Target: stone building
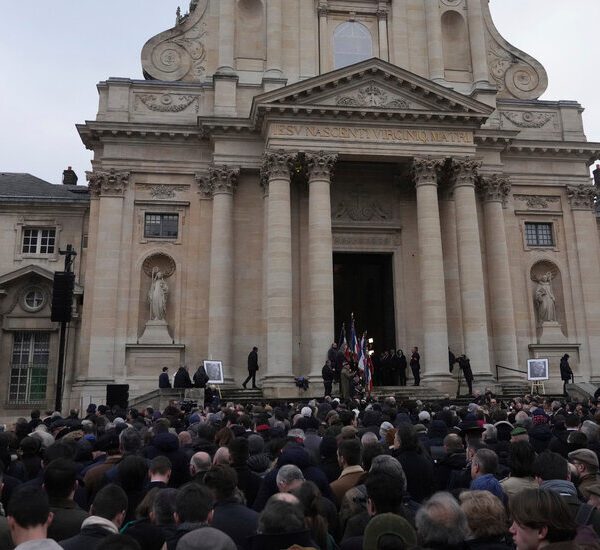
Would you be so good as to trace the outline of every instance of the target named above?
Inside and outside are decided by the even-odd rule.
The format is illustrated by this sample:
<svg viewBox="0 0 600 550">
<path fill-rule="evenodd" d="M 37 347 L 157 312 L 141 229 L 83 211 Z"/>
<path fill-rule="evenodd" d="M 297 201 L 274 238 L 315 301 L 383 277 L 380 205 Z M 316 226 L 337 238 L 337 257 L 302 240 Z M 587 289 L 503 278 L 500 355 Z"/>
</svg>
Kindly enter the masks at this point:
<svg viewBox="0 0 600 550">
<path fill-rule="evenodd" d="M 100 99 L 96 118 L 77 126 L 84 144 L 95 153 L 89 178 L 90 198 L 86 287 L 77 365 L 71 396 L 99 400 L 108 382 L 129 382 L 132 395 L 154 389 L 160 366 L 195 365 L 207 358 L 223 361 L 226 381 L 240 383 L 246 373 L 246 356 L 254 344 L 259 347 L 259 378 L 266 395 L 294 395 L 293 375 L 308 375 L 319 379 L 327 348 L 353 311 L 360 331 L 368 329 L 377 349 L 420 347 L 424 385 L 445 389 L 452 384 L 447 368 L 447 348 L 469 355 L 477 384 L 490 384 L 496 377 L 495 364 L 523 371 L 528 359 L 549 357 L 551 378 L 557 378 L 559 356 L 568 352 L 578 381 L 598 380 L 597 359 L 600 355 L 600 252 L 588 166 L 598 155 L 600 144 L 587 142 L 582 123 L 582 107 L 575 101 L 540 101 L 547 86 L 547 74 L 538 61 L 507 42 L 493 25 L 487 0 L 195 0 L 172 28 L 150 39 L 141 51 L 145 81 L 113 78 L 98 84 Z M 500 383 L 524 378 L 518 372 L 499 370 Z M 158 313 L 149 307 L 150 290 L 163 303 Z"/>
<path fill-rule="evenodd" d="M 0 410 L 9 418 L 26 413 L 34 407 L 51 408 L 54 404 L 59 346 L 59 324 L 51 321 L 50 316 L 54 272 L 64 270 L 64 257 L 58 252 L 70 243 L 76 252 L 73 269 L 76 275 L 72 320 L 68 327 L 65 368 L 70 384 L 76 358 L 79 352 L 81 308 L 85 278 L 89 200 L 87 188 L 65 179 L 66 185 L 54 185 L 28 174 L 0 173 L 0 303 L 1 332 L 0 337 L 0 362 L 3 374 L 0 378 Z"/>
</svg>

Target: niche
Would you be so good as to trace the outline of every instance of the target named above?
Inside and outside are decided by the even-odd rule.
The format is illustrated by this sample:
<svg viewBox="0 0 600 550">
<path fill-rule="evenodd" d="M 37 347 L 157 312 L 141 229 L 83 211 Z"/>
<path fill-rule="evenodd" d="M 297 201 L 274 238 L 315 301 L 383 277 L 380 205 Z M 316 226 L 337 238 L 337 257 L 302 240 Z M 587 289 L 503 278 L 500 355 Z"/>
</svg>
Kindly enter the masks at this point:
<svg viewBox="0 0 600 550">
<path fill-rule="evenodd" d="M 445 12 L 442 16 L 443 50 L 444 54 L 444 66 L 447 80 L 456 81 L 465 81 L 470 75 L 464 73 L 470 73 L 472 69 L 469 37 L 465 19 L 460 13 L 451 10 Z"/>
<path fill-rule="evenodd" d="M 535 314 L 538 339 L 546 329 L 550 329 L 554 326 L 559 326 L 563 334 L 566 334 L 566 323 L 562 277 L 559 268 L 552 262 L 548 260 L 542 260 L 537 262 L 531 267 L 530 274 L 530 278 L 532 282 L 531 291 L 531 297 Z"/>
</svg>

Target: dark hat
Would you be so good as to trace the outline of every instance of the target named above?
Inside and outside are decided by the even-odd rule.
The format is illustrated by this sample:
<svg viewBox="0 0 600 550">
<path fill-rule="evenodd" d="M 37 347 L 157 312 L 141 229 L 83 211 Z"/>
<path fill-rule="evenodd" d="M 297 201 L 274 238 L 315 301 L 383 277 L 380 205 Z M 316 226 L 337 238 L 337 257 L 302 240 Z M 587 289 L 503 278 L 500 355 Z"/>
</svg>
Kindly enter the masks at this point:
<svg viewBox="0 0 600 550">
<path fill-rule="evenodd" d="M 584 448 L 573 451 L 568 454 L 569 461 L 577 461 L 596 468 L 596 470 L 599 466 L 599 462 L 598 457 L 595 452 L 589 449 Z"/>
<path fill-rule="evenodd" d="M 408 522 L 400 516 L 392 513 L 385 513 L 374 516 L 368 523 L 364 533 L 363 546 L 363 550 L 376 550 L 379 546 L 379 540 L 385 535 L 394 535 L 401 539 L 404 547 L 411 547 L 417 544 L 416 532 Z"/>
<path fill-rule="evenodd" d="M 96 405 L 92 403 L 90 403 L 87 408 L 86 411 L 88 414 L 94 414 L 96 411 Z"/>
<path fill-rule="evenodd" d="M 463 433 L 472 432 L 470 433 L 477 432 L 482 433 L 485 429 L 475 420 L 467 419 L 468 415 L 463 421 L 459 423 L 458 427 Z"/>
</svg>

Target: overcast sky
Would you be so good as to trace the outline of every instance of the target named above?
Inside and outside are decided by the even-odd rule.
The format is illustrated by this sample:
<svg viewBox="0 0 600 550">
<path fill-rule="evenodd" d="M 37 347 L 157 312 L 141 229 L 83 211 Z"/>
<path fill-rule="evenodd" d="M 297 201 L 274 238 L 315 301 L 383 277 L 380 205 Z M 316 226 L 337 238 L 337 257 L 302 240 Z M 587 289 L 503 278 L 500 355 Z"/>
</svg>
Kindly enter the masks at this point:
<svg viewBox="0 0 600 550">
<path fill-rule="evenodd" d="M 143 45 L 149 38 L 173 25 L 177 6 L 187 9 L 188 0 L 30 0 L 2 0 L 0 23 L 0 51 L 2 55 L 0 85 L 0 172 L 28 172 L 54 183 L 60 183 L 63 169 L 71 164 L 83 183 L 85 170 L 89 170 L 91 153 L 83 147 L 74 124 L 94 119 L 97 111 L 96 83 L 111 76 L 142 79 L 140 55 Z M 600 70 L 594 67 L 599 51 L 597 26 L 600 19 L 600 0 L 491 0 L 492 12 L 497 26 L 505 38 L 540 61 L 548 70 L 550 85 L 542 100 L 577 100 L 585 107 L 584 120 L 588 140 L 600 142 Z"/>
</svg>

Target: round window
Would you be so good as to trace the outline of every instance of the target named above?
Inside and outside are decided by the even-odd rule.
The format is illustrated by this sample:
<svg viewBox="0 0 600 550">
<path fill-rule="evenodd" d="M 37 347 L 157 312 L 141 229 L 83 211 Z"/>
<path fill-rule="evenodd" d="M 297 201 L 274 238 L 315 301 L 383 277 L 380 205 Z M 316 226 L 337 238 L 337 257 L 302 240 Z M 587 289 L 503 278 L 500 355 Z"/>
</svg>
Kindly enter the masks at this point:
<svg viewBox="0 0 600 550">
<path fill-rule="evenodd" d="M 24 296 L 24 305 L 27 310 L 32 311 L 38 311 L 44 306 L 45 300 L 45 296 L 42 290 L 38 288 L 32 288 L 27 290 Z"/>
</svg>

